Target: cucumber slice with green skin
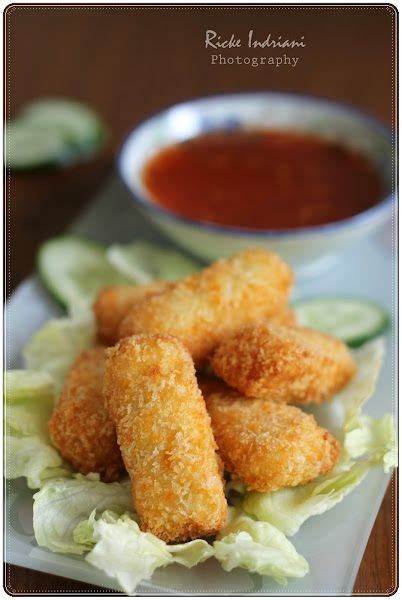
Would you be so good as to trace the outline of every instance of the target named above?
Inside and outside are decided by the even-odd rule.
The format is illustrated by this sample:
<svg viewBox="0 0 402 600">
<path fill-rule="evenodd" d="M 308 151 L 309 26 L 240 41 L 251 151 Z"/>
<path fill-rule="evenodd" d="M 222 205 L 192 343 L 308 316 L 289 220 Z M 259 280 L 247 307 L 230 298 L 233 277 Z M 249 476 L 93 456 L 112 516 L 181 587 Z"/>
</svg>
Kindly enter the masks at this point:
<svg viewBox="0 0 402 600">
<path fill-rule="evenodd" d="M 34 102 L 26 106 L 12 122 L 8 125 L 6 133 L 6 150 L 7 166 L 13 169 L 30 169 L 42 167 L 69 164 L 87 159 L 95 153 L 102 145 L 106 136 L 104 125 L 96 113 L 88 107 L 78 102 L 64 99 L 50 98 Z"/>
<path fill-rule="evenodd" d="M 170 250 L 144 241 L 137 241 L 129 244 L 121 245 L 116 244 L 109 247 L 107 251 L 107 257 L 109 261 L 118 271 L 139 283 L 148 283 L 154 279 L 171 280 L 175 280 L 186 276 L 200 270 L 201 266 L 193 260 L 174 250 Z"/>
<path fill-rule="evenodd" d="M 45 129 L 39 130 L 19 120 L 17 120 L 6 127 L 6 133 L 5 147 L 6 161 L 6 166 L 13 169 L 39 168 L 40 167 L 49 166 L 66 159 L 69 152 L 64 139 L 60 134 Z"/>
<path fill-rule="evenodd" d="M 339 338 L 352 347 L 356 347 L 385 332 L 390 323 L 389 315 L 382 307 L 373 302 L 362 299 L 350 297 L 318 297 L 298 301 L 293 305 L 299 325 L 314 328 Z"/>
<path fill-rule="evenodd" d="M 99 117 L 94 111 L 84 104 L 74 101 L 61 98 L 46 98 L 31 103 L 27 105 L 20 115 L 20 119 L 31 125 L 40 128 L 52 128 L 55 133 L 58 133 L 65 139 L 66 143 L 84 152 L 88 152 L 94 148 L 98 148 L 105 136 L 105 129 Z"/>
<path fill-rule="evenodd" d="M 64 307 L 70 310 L 80 310 L 91 305 L 93 300 L 100 289 L 108 285 L 124 285 L 132 282 L 116 271 L 106 258 L 106 248 L 96 242 L 76 235 L 65 235 L 48 240 L 42 245 L 38 254 L 38 266 L 39 274 L 45 286 L 55 299 Z"/>
</svg>

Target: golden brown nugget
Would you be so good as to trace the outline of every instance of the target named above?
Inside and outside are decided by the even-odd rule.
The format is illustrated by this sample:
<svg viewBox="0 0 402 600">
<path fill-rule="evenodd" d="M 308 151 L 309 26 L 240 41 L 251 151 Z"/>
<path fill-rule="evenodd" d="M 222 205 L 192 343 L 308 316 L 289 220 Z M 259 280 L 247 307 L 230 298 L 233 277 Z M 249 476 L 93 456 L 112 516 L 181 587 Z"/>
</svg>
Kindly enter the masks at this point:
<svg viewBox="0 0 402 600">
<path fill-rule="evenodd" d="M 218 381 L 200 383 L 211 419 L 215 438 L 226 469 L 231 473 L 233 479 L 241 481 L 251 490 L 266 492 L 306 483 L 330 471 L 338 459 L 340 446 L 336 439 L 326 430 L 320 427 L 312 416 L 293 406 L 268 400 L 246 398 L 239 392 Z"/>
<path fill-rule="evenodd" d="M 139 335 L 121 340 L 115 347 L 108 350 L 104 381 L 104 398 L 109 411 L 116 424 L 118 439 L 126 468 L 132 480 L 133 501 L 140 519 L 141 528 L 168 542 L 182 541 L 211 535 L 220 530 L 226 522 L 227 506 L 216 448 L 206 407 L 196 381 L 194 365 L 189 353 L 178 339 L 165 335 Z"/>
<path fill-rule="evenodd" d="M 295 312 L 291 308 L 290 306 L 284 306 L 281 310 L 268 319 L 270 324 L 279 325 L 290 327 L 294 327 L 297 326 L 297 320 Z"/>
<path fill-rule="evenodd" d="M 119 338 L 118 333 L 118 329 L 121 322 L 135 304 L 155 294 L 165 290 L 170 284 L 166 282 L 156 280 L 147 284 L 141 285 L 132 285 L 110 286 L 105 287 L 98 293 L 93 306 L 96 321 L 98 338 L 100 342 L 106 345 L 113 345 Z"/>
<path fill-rule="evenodd" d="M 63 457 L 68 461 L 80 472 L 86 474 L 90 472 L 99 473 L 102 480 L 108 482 L 118 479 L 124 467 L 116 436 L 115 426 L 104 407 L 102 391 L 103 376 L 105 361 L 105 348 L 99 347 L 81 352 L 69 371 L 58 405 L 54 410 L 49 425 L 49 430 L 52 441 Z"/>
<path fill-rule="evenodd" d="M 228 384 L 242 392 L 247 396 L 256 397 L 291 403 L 320 403 L 328 399 L 351 379 L 356 371 L 356 365 L 348 349 L 342 341 L 315 330 L 299 327 L 289 328 L 264 322 L 244 329 L 223 341 L 216 350 L 212 359 L 213 371 Z"/>
<path fill-rule="evenodd" d="M 141 333 L 169 333 L 181 339 L 198 365 L 225 336 L 245 325 L 273 315 L 282 309 L 287 302 L 292 287 L 293 277 L 290 267 L 276 254 L 260 250 L 247 250 L 230 258 L 220 260 L 198 273 L 187 277 L 174 283 L 170 289 L 135 306 L 123 320 L 120 327 L 120 337 Z"/>
</svg>

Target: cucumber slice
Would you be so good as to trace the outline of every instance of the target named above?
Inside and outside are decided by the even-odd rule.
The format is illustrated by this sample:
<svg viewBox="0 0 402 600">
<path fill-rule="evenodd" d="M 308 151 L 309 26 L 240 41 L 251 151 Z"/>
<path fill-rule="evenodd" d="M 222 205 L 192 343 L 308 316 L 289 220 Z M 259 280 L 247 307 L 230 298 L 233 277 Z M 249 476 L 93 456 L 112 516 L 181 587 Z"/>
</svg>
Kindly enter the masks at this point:
<svg viewBox="0 0 402 600">
<path fill-rule="evenodd" d="M 107 258 L 112 265 L 123 274 L 139 283 L 147 283 L 154 279 L 169 280 L 175 280 L 195 272 L 200 269 L 200 265 L 196 262 L 174 250 L 168 250 L 162 247 L 143 241 L 138 241 L 124 245 L 112 245 L 107 251 Z"/>
<path fill-rule="evenodd" d="M 7 126 L 6 131 L 5 149 L 6 159 L 6 166 L 13 169 L 17 169 L 36 168 L 54 164 L 56 162 L 60 162 L 67 157 L 68 151 L 65 141 L 59 133 L 47 130 L 40 130 L 18 120 Z"/>
<path fill-rule="evenodd" d="M 48 98 L 36 101 L 28 105 L 21 113 L 20 118 L 31 125 L 37 127 L 38 129 L 49 128 L 63 137 L 66 142 L 81 152 L 89 153 L 99 146 L 105 135 L 104 126 L 96 113 L 87 106 L 79 102 L 60 98 Z"/>
<path fill-rule="evenodd" d="M 54 298 L 64 307 L 74 312 L 89 307 L 97 293 L 101 288 L 107 285 L 123 285 L 131 282 L 116 271 L 106 258 L 106 249 L 101 245 L 91 240 L 75 235 L 64 235 L 47 241 L 41 247 L 38 254 L 38 268 L 41 279 Z"/>
<path fill-rule="evenodd" d="M 341 339 L 350 346 L 356 347 L 381 334 L 388 328 L 390 321 L 387 312 L 379 305 L 367 300 L 349 297 L 319 297 L 297 301 L 294 306 L 299 325 L 318 329 Z"/>
<path fill-rule="evenodd" d="M 7 127 L 6 140 L 6 150 L 7 166 L 14 169 L 31 169 L 39 167 L 73 163 L 93 155 L 101 146 L 106 136 L 104 126 L 95 112 L 88 107 L 78 102 L 64 99 L 50 98 L 37 101 L 27 105 Z"/>
</svg>

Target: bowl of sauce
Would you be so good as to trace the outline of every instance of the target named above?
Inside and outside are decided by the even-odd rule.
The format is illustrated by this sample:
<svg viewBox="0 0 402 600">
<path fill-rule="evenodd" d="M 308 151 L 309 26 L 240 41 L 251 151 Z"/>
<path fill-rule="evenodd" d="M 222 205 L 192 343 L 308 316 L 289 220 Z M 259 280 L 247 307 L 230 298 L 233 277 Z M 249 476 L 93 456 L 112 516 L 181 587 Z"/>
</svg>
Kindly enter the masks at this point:
<svg viewBox="0 0 402 600">
<path fill-rule="evenodd" d="M 372 118 L 349 107 L 327 101 L 290 94 L 264 92 L 211 97 L 177 105 L 146 121 L 129 135 L 120 152 L 118 164 L 121 177 L 141 210 L 178 244 L 208 261 L 248 247 L 262 247 L 278 252 L 301 274 L 315 274 L 327 267 L 338 252 L 377 229 L 390 214 L 392 202 L 392 147 L 390 134 Z"/>
</svg>

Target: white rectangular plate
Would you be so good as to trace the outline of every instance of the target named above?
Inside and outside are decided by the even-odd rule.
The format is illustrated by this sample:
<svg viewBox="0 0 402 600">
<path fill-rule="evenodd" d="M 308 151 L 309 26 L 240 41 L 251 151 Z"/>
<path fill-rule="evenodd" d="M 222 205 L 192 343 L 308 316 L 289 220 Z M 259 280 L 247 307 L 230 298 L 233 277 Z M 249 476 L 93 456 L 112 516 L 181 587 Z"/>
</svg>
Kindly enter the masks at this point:
<svg viewBox="0 0 402 600">
<path fill-rule="evenodd" d="M 331 511 L 307 521 L 292 541 L 310 565 L 310 573 L 303 579 L 290 581 L 286 587 L 278 586 L 269 578 L 251 574 L 239 568 L 227 574 L 213 559 L 191 570 L 176 565 L 158 570 L 150 582 L 143 583 L 136 591 L 140 594 L 201 594 L 322 595 L 350 595 L 367 541 L 389 480 L 380 470 L 374 470 L 357 489 Z M 391 246 L 391 227 L 389 223 L 377 236 L 344 253 L 330 272 L 313 280 L 297 284 L 295 297 L 338 294 L 349 294 L 367 298 L 379 303 L 392 313 L 393 265 Z M 7 527 L 5 558 L 7 562 L 101 586 L 116 589 L 116 583 L 80 558 L 53 553 L 36 545 L 32 528 L 32 494 L 21 479 L 6 484 L 7 500 Z M 74 225 L 72 230 L 107 243 L 129 241 L 139 237 L 168 244 L 134 209 L 129 198 L 117 182 L 111 181 L 104 191 Z M 7 313 L 7 368 L 21 366 L 21 348 L 33 333 L 50 317 L 61 314 L 34 277 L 25 281 L 15 292 L 9 302 Z M 389 336 L 385 361 L 375 394 L 367 404 L 366 413 L 378 417 L 385 412 L 395 412 L 395 374 L 393 337 Z"/>
</svg>

